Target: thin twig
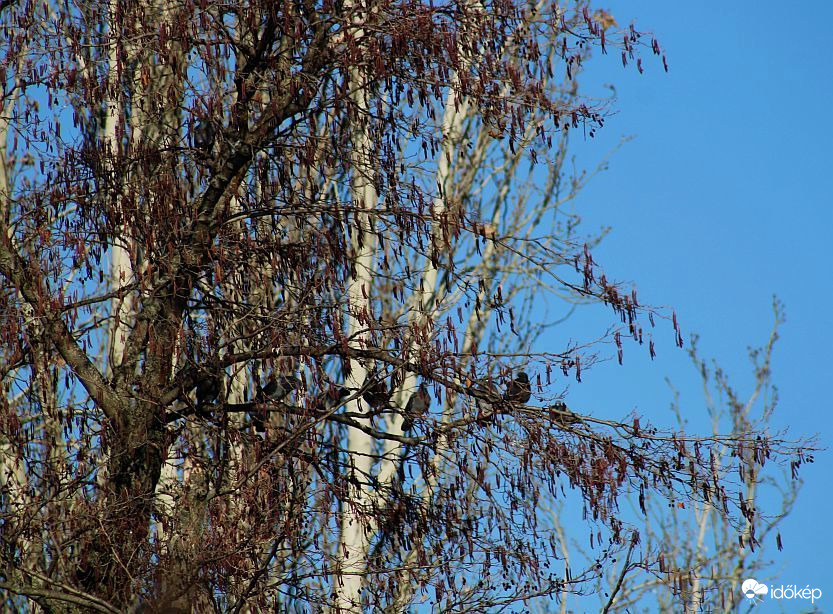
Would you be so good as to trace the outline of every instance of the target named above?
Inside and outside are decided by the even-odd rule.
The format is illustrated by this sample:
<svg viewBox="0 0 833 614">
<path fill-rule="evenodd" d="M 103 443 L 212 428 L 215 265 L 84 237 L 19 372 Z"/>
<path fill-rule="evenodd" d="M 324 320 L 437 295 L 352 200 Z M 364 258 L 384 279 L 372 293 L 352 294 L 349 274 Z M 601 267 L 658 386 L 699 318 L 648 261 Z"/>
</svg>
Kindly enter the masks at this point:
<svg viewBox="0 0 833 614">
<path fill-rule="evenodd" d="M 605 614 L 609 611 L 613 603 L 618 592 L 621 588 L 630 563 L 630 557 L 637 542 L 635 534 L 632 538 L 622 569 L 617 582 L 602 612 Z"/>
</svg>

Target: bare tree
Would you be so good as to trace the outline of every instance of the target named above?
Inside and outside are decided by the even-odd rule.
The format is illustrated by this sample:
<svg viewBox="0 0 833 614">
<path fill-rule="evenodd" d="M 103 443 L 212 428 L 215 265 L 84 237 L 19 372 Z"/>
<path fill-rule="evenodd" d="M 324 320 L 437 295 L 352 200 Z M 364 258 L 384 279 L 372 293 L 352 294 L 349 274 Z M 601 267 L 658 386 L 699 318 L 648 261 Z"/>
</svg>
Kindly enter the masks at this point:
<svg viewBox="0 0 833 614">
<path fill-rule="evenodd" d="M 741 611 L 746 603 L 741 597 L 740 586 L 746 578 L 765 579 L 772 576 L 772 567 L 783 547 L 778 525 L 795 507 L 801 484 L 795 477 L 801 463 L 814 461 L 811 449 L 787 467 L 772 463 L 769 454 L 749 454 L 742 446 L 724 445 L 711 447 L 709 462 L 717 470 L 731 463 L 736 454 L 743 457 L 734 485 L 741 508 L 747 510 L 739 526 L 708 501 L 680 500 L 672 491 L 640 491 L 629 498 L 627 508 L 644 519 L 639 542 L 631 544 L 625 553 L 598 578 L 593 593 L 603 611 Z M 710 417 L 713 438 L 734 433 L 738 438 L 752 431 L 770 432 L 772 416 L 779 406 L 778 390 L 773 383 L 771 363 L 780 328 L 786 320 L 783 306 L 776 298 L 773 302 L 774 325 L 765 345 L 748 350 L 754 377 L 752 390 L 744 398 L 730 383 L 729 374 L 714 361 L 705 361 L 698 352 L 698 336 L 693 334 L 688 352 L 702 383 L 702 399 L 683 399 L 669 380 L 673 396 L 670 408 L 681 433 L 690 430 L 690 417 Z M 549 520 L 559 528 L 565 560 L 593 561 L 595 554 L 580 538 L 568 539 L 561 524 L 562 501 Z M 565 598 L 555 607 L 542 603 L 538 611 L 568 611 L 569 598 Z M 587 607 L 589 596 L 578 607 Z"/>
<path fill-rule="evenodd" d="M 143 0 L 132 3 L 0 3 L 2 112 L 0 119 L 0 251 L 3 408 L 0 418 L 1 586 L 8 607 L 63 611 L 191 611 L 404 609 L 423 600 L 452 611 L 496 609 L 521 601 L 584 590 L 603 574 L 616 550 L 633 552 L 641 534 L 619 516 L 618 501 L 634 491 L 705 504 L 754 544 L 747 526 L 757 514 L 733 497 L 727 475 L 763 454 L 797 463 L 807 446 L 756 430 L 701 436 L 600 419 L 569 409 L 560 380 L 591 368 L 604 342 L 644 344 L 653 357 L 653 319 L 670 320 L 680 346 L 683 338 L 675 317 L 639 304 L 636 293 L 607 280 L 590 255 L 595 238 L 582 235 L 568 207 L 589 176 L 572 174 L 565 160 L 570 133 L 599 129 L 605 109 L 580 98 L 576 79 L 591 48 L 615 52 L 642 71 L 641 53 L 661 55 L 659 43 L 579 1 L 567 9 L 544 3 L 261 2 L 232 3 Z M 564 568 L 557 526 L 540 516 L 569 486 L 583 499 L 588 525 L 609 544 L 604 557 L 583 571 Z M 529 349 L 547 327 L 532 306 L 545 300 L 564 307 L 601 302 L 613 313 L 608 331 L 576 331 L 577 342 L 541 354 Z M 709 464 L 709 452 L 729 446 L 745 451 L 718 467 Z"/>
<path fill-rule="evenodd" d="M 733 463 L 733 456 L 741 459 L 735 485 L 743 517 L 740 527 L 730 522 L 707 501 L 676 501 L 667 493 L 646 493 L 641 504 L 647 519 L 643 533 L 644 562 L 630 567 L 627 574 L 610 575 L 606 583 L 619 591 L 601 591 L 613 611 L 626 611 L 653 603 L 663 611 L 683 609 L 687 612 L 712 611 L 741 611 L 743 604 L 739 587 L 746 578 L 765 579 L 770 572 L 773 551 L 783 549 L 778 526 L 795 505 L 800 486 L 794 475 L 801 463 L 814 461 L 811 450 L 794 461 L 789 468 L 771 464 L 769 455 L 736 444 L 711 447 L 709 463 L 717 470 Z M 696 335 L 688 351 L 702 381 L 704 404 L 712 423 L 712 435 L 734 434 L 738 437 L 753 431 L 770 432 L 770 419 L 778 406 L 778 392 L 772 381 L 771 362 L 779 328 L 785 320 L 784 307 L 776 299 L 773 304 L 775 322 L 766 344 L 749 352 L 755 381 L 751 391 L 744 399 L 731 385 L 727 373 L 715 363 L 711 365 L 698 354 Z M 684 410 L 678 393 L 675 389 L 671 407 L 680 429 L 687 429 L 689 420 L 685 416 L 695 414 L 690 406 Z M 781 502 L 779 507 L 767 509 L 773 500 Z"/>
</svg>

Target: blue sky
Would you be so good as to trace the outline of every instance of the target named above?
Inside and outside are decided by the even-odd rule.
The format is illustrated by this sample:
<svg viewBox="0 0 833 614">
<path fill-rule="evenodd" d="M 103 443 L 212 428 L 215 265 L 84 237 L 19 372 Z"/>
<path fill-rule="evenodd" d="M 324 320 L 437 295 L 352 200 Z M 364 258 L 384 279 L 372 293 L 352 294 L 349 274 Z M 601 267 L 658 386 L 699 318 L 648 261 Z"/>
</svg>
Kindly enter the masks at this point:
<svg viewBox="0 0 833 614">
<path fill-rule="evenodd" d="M 638 30 L 654 32 L 668 55 L 670 73 L 663 73 L 661 62 L 646 56 L 644 75 L 621 67 L 618 53 L 593 58 L 582 83 L 586 94 L 604 95 L 603 84 L 612 82 L 617 92 L 616 112 L 594 139 L 574 145 L 577 163 L 590 168 L 625 136 L 636 137 L 611 157 L 609 170 L 594 179 L 576 203 L 588 229 L 610 225 L 613 230 L 594 254 L 610 277 L 635 283 L 642 302 L 675 307 L 686 339 L 692 331 L 701 335 L 701 354 L 719 360 L 742 395 L 751 390 L 752 376 L 745 348 L 764 344 L 772 325 L 772 294 L 784 302 L 787 316 L 774 357 L 774 379 L 781 396 L 773 422 L 797 437 L 818 433 L 822 446 L 829 446 L 833 423 L 829 390 L 833 341 L 833 153 L 833 56 L 830 52 L 833 3 L 820 1 L 789 4 L 770 2 L 679 3 L 650 0 L 606 4 L 622 27 L 634 20 Z M 571 384 L 569 399 L 584 411 L 607 417 L 622 417 L 633 409 L 660 425 L 673 426 L 667 375 L 682 392 L 684 406 L 694 413 L 704 413 L 698 378 L 683 350 L 675 349 L 669 325 L 658 333 L 656 362 L 651 363 L 640 349 L 626 345 L 625 365 L 609 362 L 584 375 L 582 384 Z M 817 455 L 816 464 L 803 467 L 804 486 L 795 511 L 782 523 L 783 553 L 771 548 L 775 581 L 818 588 L 828 594 L 819 607 L 833 608 L 833 531 L 828 521 L 832 499 L 828 475 L 831 451 Z M 582 314 L 578 322 L 602 323 L 591 314 Z"/>
</svg>

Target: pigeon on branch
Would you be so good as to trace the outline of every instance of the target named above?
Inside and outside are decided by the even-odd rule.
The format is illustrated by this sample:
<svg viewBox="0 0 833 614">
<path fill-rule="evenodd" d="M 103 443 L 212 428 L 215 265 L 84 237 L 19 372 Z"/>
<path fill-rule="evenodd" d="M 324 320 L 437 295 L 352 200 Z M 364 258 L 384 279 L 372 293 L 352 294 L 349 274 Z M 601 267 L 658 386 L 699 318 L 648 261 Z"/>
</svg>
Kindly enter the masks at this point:
<svg viewBox="0 0 833 614">
<path fill-rule="evenodd" d="M 280 402 L 289 395 L 292 391 L 300 388 L 301 384 L 299 379 L 294 376 L 288 375 L 284 375 L 276 376 L 272 374 L 264 387 L 260 387 L 254 401 L 260 406 L 271 401 Z M 265 432 L 266 428 L 265 424 L 268 414 L 266 407 L 260 407 L 250 414 L 252 424 L 257 432 Z"/>
<path fill-rule="evenodd" d="M 351 394 L 349 389 L 340 386 L 329 388 L 318 395 L 315 401 L 315 408 L 320 412 L 324 413 L 329 412 L 341 405 L 343 400 Z"/>
<path fill-rule="evenodd" d="M 410 431 L 413 427 L 414 420 L 422 417 L 430 410 L 431 398 L 428 389 L 424 382 L 419 385 L 418 390 L 413 393 L 407 403 L 404 410 L 404 416 L 402 426 L 402 431 Z"/>
<path fill-rule="evenodd" d="M 208 119 L 203 119 L 197 124 L 193 131 L 193 144 L 195 148 L 205 153 L 210 153 L 213 147 L 216 136 L 216 130 L 213 124 Z"/>
<path fill-rule="evenodd" d="M 196 407 L 199 414 L 204 416 L 208 414 L 206 406 L 215 404 L 220 392 L 220 381 L 219 376 L 208 374 L 200 378 L 197 383 L 195 392 L 196 396 Z"/>
<path fill-rule="evenodd" d="M 369 405 L 371 409 L 382 409 L 389 406 L 392 393 L 388 388 L 384 380 L 379 380 L 377 372 L 371 372 L 365 381 L 364 387 L 365 389 L 362 396 L 363 400 Z"/>
<path fill-rule="evenodd" d="M 529 379 L 527 374 L 522 371 L 517 377 L 510 382 L 504 395 L 504 401 L 514 404 L 524 404 L 528 402 L 531 396 L 531 388 Z"/>
</svg>

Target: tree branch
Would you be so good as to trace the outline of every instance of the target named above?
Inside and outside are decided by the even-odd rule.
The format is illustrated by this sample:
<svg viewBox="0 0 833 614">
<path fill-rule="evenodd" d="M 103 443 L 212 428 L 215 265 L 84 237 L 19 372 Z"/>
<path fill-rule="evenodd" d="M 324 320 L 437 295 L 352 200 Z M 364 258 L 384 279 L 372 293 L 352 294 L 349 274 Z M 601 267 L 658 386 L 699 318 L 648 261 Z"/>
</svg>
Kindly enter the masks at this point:
<svg viewBox="0 0 833 614">
<path fill-rule="evenodd" d="M 108 419 L 118 422 L 122 419 L 119 409 L 121 405 L 118 397 L 84 351 L 79 346 L 65 322 L 61 318 L 59 309 L 52 307 L 52 298 L 36 285 L 32 275 L 28 274 L 20 256 L 10 247 L 8 241 L 0 239 L 0 273 L 8 279 L 34 311 L 40 315 L 44 331 L 68 365 L 72 368 L 93 400 L 104 412 Z M 6 238 L 5 225 L 0 225 L 0 233 Z"/>
<path fill-rule="evenodd" d="M 615 600 L 616 595 L 621 588 L 626 574 L 629 568 L 630 562 L 630 557 L 637 542 L 636 532 L 632 536 L 630 545 L 626 557 L 616 584 L 602 612 L 605 614 L 609 611 Z"/>
<path fill-rule="evenodd" d="M 73 604 L 100 612 L 104 612 L 114 614 L 118 614 L 120 610 L 113 607 L 106 602 L 93 596 L 83 592 L 75 590 L 71 592 L 64 592 L 29 586 L 21 586 L 14 584 L 0 581 L 0 589 L 4 589 L 16 594 L 34 598 L 39 597 L 54 600 L 62 601 Z"/>
</svg>

